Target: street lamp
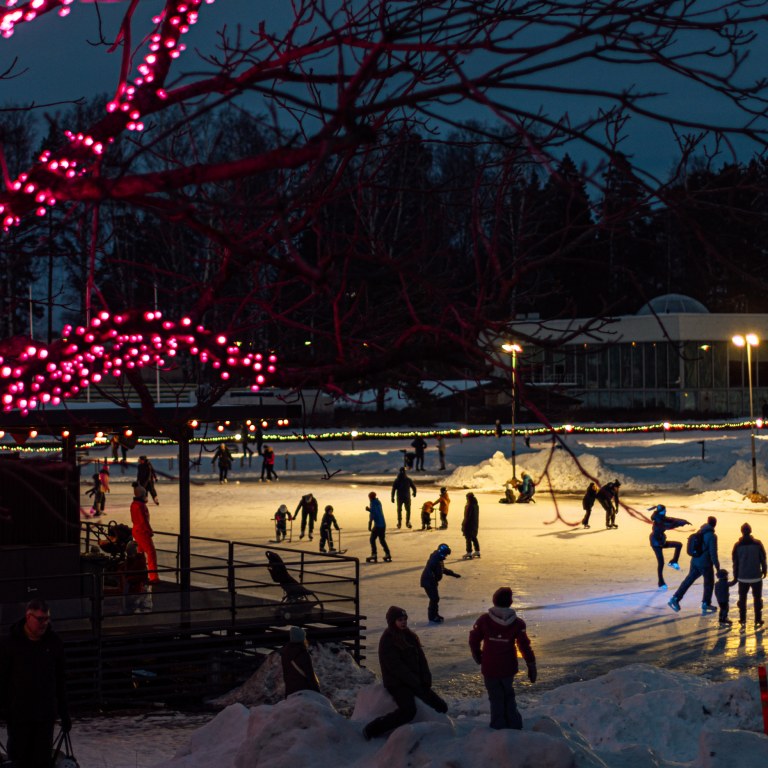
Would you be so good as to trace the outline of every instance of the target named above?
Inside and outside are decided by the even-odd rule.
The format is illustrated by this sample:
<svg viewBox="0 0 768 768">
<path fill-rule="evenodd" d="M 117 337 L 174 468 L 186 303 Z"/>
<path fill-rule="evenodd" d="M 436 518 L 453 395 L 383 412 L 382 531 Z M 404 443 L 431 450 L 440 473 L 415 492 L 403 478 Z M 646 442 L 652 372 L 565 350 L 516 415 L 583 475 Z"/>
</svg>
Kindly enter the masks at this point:
<svg viewBox="0 0 768 768">
<path fill-rule="evenodd" d="M 753 486 L 752 493 L 757 494 L 756 452 L 755 447 L 753 404 L 752 370 L 751 357 L 751 347 L 759 345 L 759 339 L 755 333 L 749 333 L 744 335 L 737 335 L 733 336 L 732 340 L 735 345 L 739 347 L 746 347 L 747 355 L 749 396 L 750 416 L 751 438 L 751 451 L 752 473 Z"/>
<path fill-rule="evenodd" d="M 513 473 L 513 481 L 516 480 L 516 442 L 515 419 L 516 395 L 516 370 L 517 354 L 523 351 L 521 346 L 515 343 L 511 343 L 507 342 L 502 345 L 502 349 L 511 355 L 511 458 Z"/>
</svg>

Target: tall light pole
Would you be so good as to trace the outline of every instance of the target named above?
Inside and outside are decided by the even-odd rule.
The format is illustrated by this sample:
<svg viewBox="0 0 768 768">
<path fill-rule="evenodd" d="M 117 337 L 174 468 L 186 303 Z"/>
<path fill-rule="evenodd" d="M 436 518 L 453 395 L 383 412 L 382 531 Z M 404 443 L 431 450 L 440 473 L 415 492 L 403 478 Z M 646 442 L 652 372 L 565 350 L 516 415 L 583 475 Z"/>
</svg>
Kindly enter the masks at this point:
<svg viewBox="0 0 768 768">
<path fill-rule="evenodd" d="M 751 439 L 751 451 L 752 473 L 753 486 L 752 493 L 757 494 L 756 452 L 755 445 L 753 401 L 752 369 L 751 358 L 751 347 L 759 345 L 759 339 L 755 333 L 749 333 L 744 335 L 737 335 L 733 336 L 732 340 L 735 345 L 739 347 L 746 347 L 747 355 L 750 417 Z"/>
<path fill-rule="evenodd" d="M 513 473 L 513 480 L 516 480 L 516 437 L 515 420 L 516 398 L 516 370 L 517 354 L 523 352 L 522 347 L 515 343 L 508 342 L 502 345 L 502 349 L 511 355 L 511 458 Z"/>
</svg>

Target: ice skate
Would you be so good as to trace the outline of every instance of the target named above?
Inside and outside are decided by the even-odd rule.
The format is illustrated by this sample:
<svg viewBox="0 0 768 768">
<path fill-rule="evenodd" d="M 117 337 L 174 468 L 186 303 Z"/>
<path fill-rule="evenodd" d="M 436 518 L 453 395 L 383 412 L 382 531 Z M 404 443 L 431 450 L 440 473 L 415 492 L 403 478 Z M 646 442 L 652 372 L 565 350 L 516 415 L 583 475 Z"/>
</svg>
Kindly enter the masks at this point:
<svg viewBox="0 0 768 768">
<path fill-rule="evenodd" d="M 392 560 L 391 556 L 390 555 L 386 555 L 383 559 L 384 562 L 391 562 Z"/>
<path fill-rule="evenodd" d="M 764 621 L 762 620 L 756 620 L 755 623 L 755 630 L 757 630 L 761 629 L 764 625 Z"/>
<path fill-rule="evenodd" d="M 412 528 L 412 526 L 410 522 L 407 522 L 406 525 L 407 528 L 410 529 Z"/>
<path fill-rule="evenodd" d="M 378 559 L 376 555 L 371 555 L 373 556 L 366 557 L 366 562 L 373 563 L 379 562 L 378 561 Z"/>
<path fill-rule="evenodd" d="M 706 615 L 717 611 L 717 608 L 710 604 L 702 602 L 701 607 L 702 615 Z"/>
<path fill-rule="evenodd" d="M 657 588 L 661 591 L 666 591 L 668 590 L 668 586 L 666 584 L 662 584 Z"/>
<path fill-rule="evenodd" d="M 680 567 L 678 563 L 676 562 L 670 561 L 668 564 L 669 566 L 678 571 L 680 570 Z"/>
<path fill-rule="evenodd" d="M 680 608 L 679 601 L 677 597 L 673 596 L 668 602 L 668 606 L 676 612 L 680 612 Z"/>
<path fill-rule="evenodd" d="M 730 628 L 732 625 L 732 621 L 727 619 L 726 619 L 719 621 L 719 625 L 722 627 L 726 627 Z"/>
<path fill-rule="evenodd" d="M 472 558 L 472 553 L 467 553 L 462 556 L 463 561 L 464 560 L 471 560 Z"/>
<path fill-rule="evenodd" d="M 479 551 L 476 551 L 473 556 L 474 558 L 478 558 L 478 560 L 481 556 Z"/>
<path fill-rule="evenodd" d="M 440 623 L 444 622 L 444 618 L 439 615 L 437 615 L 434 617 L 429 618 L 430 623 Z"/>
</svg>

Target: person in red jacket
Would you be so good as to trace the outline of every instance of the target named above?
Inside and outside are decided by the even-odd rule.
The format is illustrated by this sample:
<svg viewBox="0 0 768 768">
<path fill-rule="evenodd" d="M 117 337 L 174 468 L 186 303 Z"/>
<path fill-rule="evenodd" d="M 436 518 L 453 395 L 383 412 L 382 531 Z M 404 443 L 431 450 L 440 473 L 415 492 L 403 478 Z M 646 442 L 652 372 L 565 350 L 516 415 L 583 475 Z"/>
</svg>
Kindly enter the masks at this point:
<svg viewBox="0 0 768 768">
<path fill-rule="evenodd" d="M 469 645 L 474 660 L 480 665 L 489 697 L 491 712 L 490 727 L 494 729 L 522 729 L 522 718 L 516 706 L 513 679 L 518 670 L 517 650 L 521 654 L 527 665 L 529 681 L 535 683 L 537 676 L 536 659 L 526 632 L 526 624 L 511 607 L 512 601 L 512 590 L 508 587 L 501 587 L 493 594 L 493 607 L 477 619 L 469 635 Z"/>
<path fill-rule="evenodd" d="M 148 507 L 146 503 L 147 493 L 143 486 L 134 482 L 134 497 L 130 509 L 132 524 L 132 536 L 138 547 L 139 551 L 145 553 L 150 582 L 159 582 L 159 577 L 157 571 L 157 556 L 153 541 L 153 532 L 150 524 Z"/>
</svg>

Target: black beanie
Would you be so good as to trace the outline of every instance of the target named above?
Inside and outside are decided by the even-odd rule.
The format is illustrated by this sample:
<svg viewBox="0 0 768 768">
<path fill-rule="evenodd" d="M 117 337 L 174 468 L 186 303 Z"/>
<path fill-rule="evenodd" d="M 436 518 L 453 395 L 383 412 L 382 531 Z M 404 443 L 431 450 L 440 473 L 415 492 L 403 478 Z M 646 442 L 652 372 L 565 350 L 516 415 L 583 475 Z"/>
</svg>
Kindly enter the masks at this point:
<svg viewBox="0 0 768 768">
<path fill-rule="evenodd" d="M 386 617 L 387 625 L 390 627 L 394 627 L 396 621 L 403 617 L 407 617 L 407 611 L 404 609 L 396 606 L 392 606 L 387 610 Z"/>
<path fill-rule="evenodd" d="M 501 587 L 495 591 L 492 598 L 494 606 L 507 608 L 511 607 L 513 595 L 511 588 L 507 587 Z"/>
</svg>

